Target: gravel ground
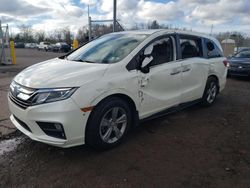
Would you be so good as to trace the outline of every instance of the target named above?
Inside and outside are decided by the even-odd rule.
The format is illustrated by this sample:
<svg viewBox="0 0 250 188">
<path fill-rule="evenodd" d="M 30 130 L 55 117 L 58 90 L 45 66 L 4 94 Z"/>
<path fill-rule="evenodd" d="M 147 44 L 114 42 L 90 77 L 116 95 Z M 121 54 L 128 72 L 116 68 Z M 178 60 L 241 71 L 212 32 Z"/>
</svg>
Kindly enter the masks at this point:
<svg viewBox="0 0 250 188">
<path fill-rule="evenodd" d="M 226 89 L 218 96 L 217 101 L 211 108 L 205 108 L 197 105 L 177 113 L 143 123 L 131 132 L 126 142 L 118 147 L 106 152 L 97 152 L 83 146 L 66 149 L 57 148 L 33 141 L 16 131 L 0 142 L 0 187 L 110 187 L 198 187 L 250 187 L 250 79 L 229 78 Z M 1 108 L 1 115 L 3 109 L 7 108 L 4 104 Z"/>
</svg>

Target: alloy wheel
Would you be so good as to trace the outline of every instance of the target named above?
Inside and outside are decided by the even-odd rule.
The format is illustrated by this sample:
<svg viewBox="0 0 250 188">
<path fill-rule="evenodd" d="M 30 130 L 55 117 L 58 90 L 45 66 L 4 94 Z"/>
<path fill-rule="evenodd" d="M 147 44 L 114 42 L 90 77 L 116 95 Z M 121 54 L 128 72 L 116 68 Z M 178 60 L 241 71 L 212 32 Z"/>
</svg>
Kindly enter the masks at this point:
<svg viewBox="0 0 250 188">
<path fill-rule="evenodd" d="M 217 93 L 217 87 L 215 83 L 213 82 L 211 82 L 210 85 L 209 89 L 207 91 L 207 102 L 209 103 L 213 103 L 216 97 Z"/>
<path fill-rule="evenodd" d="M 122 137 L 125 132 L 127 126 L 128 120 L 127 114 L 125 110 L 123 108 L 119 107 L 114 107 L 110 109 L 103 115 L 103 116 L 101 120 L 99 131 L 100 136 L 103 141 L 110 144 L 113 143 L 117 142 Z"/>
</svg>

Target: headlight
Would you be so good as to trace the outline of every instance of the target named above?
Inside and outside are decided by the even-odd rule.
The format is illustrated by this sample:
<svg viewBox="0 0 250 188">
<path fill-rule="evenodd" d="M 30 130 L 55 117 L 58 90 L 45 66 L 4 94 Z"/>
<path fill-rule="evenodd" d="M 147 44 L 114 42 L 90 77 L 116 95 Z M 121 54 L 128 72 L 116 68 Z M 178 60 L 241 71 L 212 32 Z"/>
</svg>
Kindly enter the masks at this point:
<svg viewBox="0 0 250 188">
<path fill-rule="evenodd" d="M 67 99 L 68 98 L 75 92 L 77 88 L 59 88 L 55 89 L 40 89 L 35 92 L 33 96 L 29 99 L 33 106 L 34 105 L 58 101 Z"/>
</svg>

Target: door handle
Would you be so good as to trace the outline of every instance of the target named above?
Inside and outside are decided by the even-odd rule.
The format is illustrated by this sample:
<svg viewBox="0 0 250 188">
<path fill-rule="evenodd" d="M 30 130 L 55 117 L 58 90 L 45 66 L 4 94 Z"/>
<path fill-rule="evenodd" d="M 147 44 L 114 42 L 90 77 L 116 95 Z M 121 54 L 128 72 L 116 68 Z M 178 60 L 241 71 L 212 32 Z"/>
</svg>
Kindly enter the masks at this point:
<svg viewBox="0 0 250 188">
<path fill-rule="evenodd" d="M 181 71 L 183 72 L 187 72 L 191 70 L 191 68 L 186 68 Z"/>
<path fill-rule="evenodd" d="M 177 70 L 179 71 L 174 71 L 169 74 L 173 75 L 176 75 L 180 73 L 182 71 Z"/>
</svg>

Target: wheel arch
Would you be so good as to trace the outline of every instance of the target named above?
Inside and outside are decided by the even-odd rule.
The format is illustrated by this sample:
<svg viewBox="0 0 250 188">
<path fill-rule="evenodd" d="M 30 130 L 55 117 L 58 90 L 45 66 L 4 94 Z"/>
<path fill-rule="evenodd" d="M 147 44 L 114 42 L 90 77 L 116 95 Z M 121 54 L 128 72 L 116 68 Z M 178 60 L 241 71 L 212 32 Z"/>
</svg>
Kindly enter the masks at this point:
<svg viewBox="0 0 250 188">
<path fill-rule="evenodd" d="M 214 74 L 212 74 L 208 76 L 207 80 L 210 78 L 212 78 L 216 80 L 217 81 L 218 91 L 219 93 L 220 89 L 220 82 L 218 76 Z"/>
<path fill-rule="evenodd" d="M 105 101 L 106 100 L 110 98 L 115 97 L 120 99 L 126 102 L 129 106 L 131 110 L 132 118 L 133 120 L 132 127 L 138 125 L 139 120 L 138 105 L 132 98 L 132 97 L 127 94 L 123 93 L 110 93 L 100 97 L 96 98 L 94 104 L 95 104 L 94 107 L 90 113 L 88 120 L 88 122 L 92 113 L 98 105 Z"/>
<path fill-rule="evenodd" d="M 212 78 L 214 78 L 217 82 L 219 87 L 220 85 L 220 81 L 218 77 L 219 76 L 214 75 L 216 74 L 213 74 L 209 75 L 207 79 Z"/>
<path fill-rule="evenodd" d="M 131 109 L 136 110 L 137 110 L 136 104 L 135 103 L 133 99 L 129 96 L 125 94 L 121 93 L 114 93 L 116 94 L 111 94 L 105 97 L 99 101 L 96 105 L 96 106 L 105 100 L 107 100 L 109 98 L 115 97 L 119 98 L 128 103 L 131 108 Z"/>
</svg>

